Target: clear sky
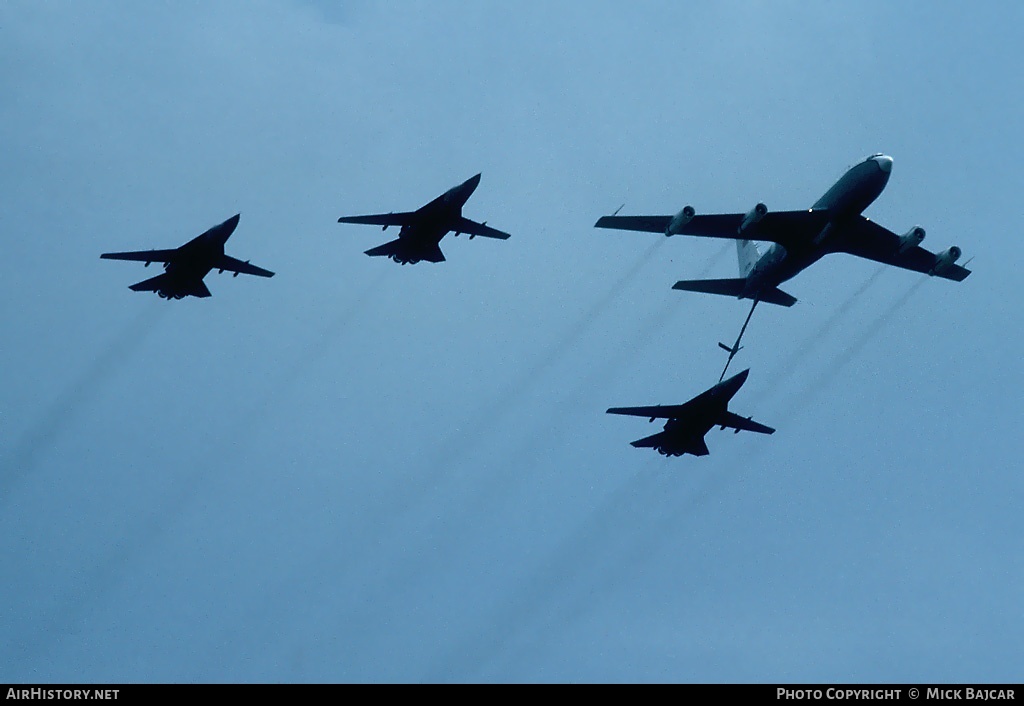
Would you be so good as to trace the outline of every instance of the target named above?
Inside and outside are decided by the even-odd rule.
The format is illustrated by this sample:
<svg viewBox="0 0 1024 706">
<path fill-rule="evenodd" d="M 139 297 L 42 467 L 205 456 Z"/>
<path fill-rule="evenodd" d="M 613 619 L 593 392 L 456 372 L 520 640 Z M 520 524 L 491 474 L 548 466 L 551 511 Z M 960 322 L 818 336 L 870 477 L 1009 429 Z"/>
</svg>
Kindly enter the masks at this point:
<svg viewBox="0 0 1024 706">
<path fill-rule="evenodd" d="M 0 682 L 458 682 L 1021 681 L 1024 551 L 1020 269 L 1021 129 L 1021 3 L 643 2 L 31 2 L 0 4 L 0 324 L 0 558 Z M 895 158 L 890 185 L 865 214 L 900 233 L 920 223 L 932 251 L 959 244 L 975 273 L 960 285 L 833 254 L 784 285 L 800 302 L 791 309 L 759 306 L 734 366 L 752 370 L 732 409 L 779 429 L 774 436 L 709 432 L 710 456 L 668 459 L 628 444 L 660 427 L 604 413 L 611 406 L 681 403 L 714 383 L 750 303 L 670 290 L 676 279 L 737 276 L 731 244 L 593 229 L 601 214 L 669 214 L 690 203 L 701 213 L 809 207 L 850 165 L 877 151 Z M 510 241 L 443 239 L 447 263 L 406 266 L 361 254 L 393 234 L 336 222 L 337 216 L 413 209 L 480 171 L 484 176 L 464 215 L 512 233 Z M 126 287 L 157 273 L 136 263 L 100 261 L 100 252 L 175 247 L 238 212 L 242 216 L 227 253 L 278 273 L 273 279 L 210 274 L 211 298 L 167 302 Z"/>
</svg>

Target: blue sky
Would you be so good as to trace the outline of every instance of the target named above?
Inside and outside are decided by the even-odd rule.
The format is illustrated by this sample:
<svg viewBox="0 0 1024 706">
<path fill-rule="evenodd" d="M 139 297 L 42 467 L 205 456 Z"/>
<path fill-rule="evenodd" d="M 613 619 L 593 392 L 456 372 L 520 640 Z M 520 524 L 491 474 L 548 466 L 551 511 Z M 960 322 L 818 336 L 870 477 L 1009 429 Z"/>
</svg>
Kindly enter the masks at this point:
<svg viewBox="0 0 1024 706">
<path fill-rule="evenodd" d="M 904 3 L 265 2 L 7 3 L 0 7 L 0 230 L 7 238 L 0 279 L 5 344 L 0 347 L 0 547 L 6 578 L 0 591 L 0 682 L 457 682 L 1015 681 L 1020 679 L 1024 547 L 1018 270 L 1024 251 L 1016 227 L 1024 117 L 1016 58 L 1024 11 L 1015 2 L 965 6 Z M 603 413 L 608 406 L 681 402 L 713 384 L 749 304 L 670 290 L 676 279 L 736 276 L 735 251 L 726 244 L 593 229 L 593 222 L 625 202 L 624 214 L 672 213 L 689 202 L 700 212 L 807 208 L 854 162 L 880 150 L 896 160 L 888 188 L 865 214 L 898 232 L 922 224 L 931 250 L 959 244 L 975 273 L 959 285 L 834 254 L 785 285 L 797 307 L 759 307 L 735 365 L 752 369 L 732 408 L 779 429 L 773 437 L 709 433 L 710 457 L 669 459 L 628 446 L 653 426 Z M 464 214 L 513 234 L 509 241 L 444 239 L 445 264 L 402 267 L 361 253 L 386 239 L 377 228 L 337 225 L 338 215 L 413 209 L 480 171 L 484 175 Z M 210 274 L 211 299 L 168 302 L 126 288 L 153 273 L 133 263 L 99 261 L 100 252 L 175 247 L 236 212 L 242 216 L 227 253 L 279 273 L 271 280 Z"/>
</svg>

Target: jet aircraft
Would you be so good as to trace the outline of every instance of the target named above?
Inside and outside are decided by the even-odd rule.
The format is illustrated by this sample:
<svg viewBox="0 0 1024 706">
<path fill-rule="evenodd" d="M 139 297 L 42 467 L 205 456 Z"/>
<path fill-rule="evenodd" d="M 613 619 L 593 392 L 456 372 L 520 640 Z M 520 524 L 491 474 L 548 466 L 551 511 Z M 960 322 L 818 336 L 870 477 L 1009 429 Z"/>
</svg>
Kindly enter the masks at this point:
<svg viewBox="0 0 1024 706">
<path fill-rule="evenodd" d="M 212 296 L 202 279 L 213 269 L 233 271 L 235 278 L 240 273 L 272 278 L 274 273 L 226 255 L 224 251 L 225 243 L 237 226 L 241 214 L 236 214 L 222 223 L 213 227 L 185 244 L 175 249 L 138 251 L 102 254 L 100 258 L 144 262 L 147 268 L 151 262 L 163 262 L 165 273 L 130 286 L 133 291 L 155 291 L 162 299 L 181 299 L 189 295 L 202 298 Z"/>
<path fill-rule="evenodd" d="M 652 421 L 662 418 L 667 419 L 664 430 L 658 433 L 632 442 L 632 446 L 639 448 L 654 448 L 661 454 L 667 456 L 680 456 L 688 453 L 697 456 L 709 455 L 704 436 L 716 425 L 724 429 L 730 427 L 737 433 L 742 430 L 772 435 L 776 430 L 729 411 L 728 404 L 743 384 L 749 373 L 749 369 L 715 385 L 682 405 L 611 408 L 606 413 L 646 417 Z"/>
<path fill-rule="evenodd" d="M 480 183 L 481 174 L 477 174 L 415 211 L 338 218 L 338 223 L 381 225 L 385 231 L 391 226 L 400 226 L 399 238 L 364 252 L 370 256 L 386 256 L 401 264 L 415 264 L 422 260 L 435 263 L 445 261 L 445 257 L 439 247 L 439 242 L 449 232 L 454 231 L 456 236 L 462 233 L 468 233 L 471 239 L 478 236 L 508 240 L 510 234 L 497 230 L 482 223 L 478 223 L 462 216 L 462 208 Z"/>
<path fill-rule="evenodd" d="M 676 283 L 674 289 L 732 296 L 791 307 L 797 300 L 778 287 L 828 253 L 842 252 L 894 266 L 955 281 L 963 281 L 971 272 L 955 263 L 961 255 L 961 248 L 953 246 L 936 255 L 920 247 L 926 230 L 916 225 L 901 236 L 862 216 L 862 212 L 879 196 L 889 180 L 893 162 L 891 157 L 877 152 L 852 167 L 808 210 L 770 212 L 762 202 L 746 213 L 698 215 L 693 207 L 688 205 L 673 216 L 606 216 L 598 220 L 594 227 L 639 231 L 733 239 L 738 241 L 740 277 L 731 279 L 684 280 Z M 757 250 L 753 240 L 770 241 L 774 244 L 762 255 Z"/>
</svg>

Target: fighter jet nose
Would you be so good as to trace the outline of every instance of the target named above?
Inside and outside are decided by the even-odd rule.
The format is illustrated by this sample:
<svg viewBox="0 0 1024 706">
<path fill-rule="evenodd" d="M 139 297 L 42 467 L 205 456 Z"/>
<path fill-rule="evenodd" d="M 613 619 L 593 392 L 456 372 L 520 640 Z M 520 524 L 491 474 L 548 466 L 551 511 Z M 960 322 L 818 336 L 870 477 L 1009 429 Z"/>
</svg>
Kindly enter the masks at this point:
<svg viewBox="0 0 1024 706">
<path fill-rule="evenodd" d="M 749 374 L 749 369 L 747 369 L 719 383 L 717 387 L 724 391 L 730 396 L 736 393 L 744 383 Z"/>
<path fill-rule="evenodd" d="M 746 369 L 736 375 L 733 379 L 733 383 L 737 389 L 743 385 L 747 378 L 749 374 L 749 369 Z"/>
<path fill-rule="evenodd" d="M 890 173 L 893 165 L 893 159 L 886 155 L 879 154 L 872 157 L 880 169 L 885 173 Z"/>
<path fill-rule="evenodd" d="M 478 173 L 478 174 L 474 176 L 467 180 L 466 185 L 474 189 L 478 186 L 482 175 L 482 173 Z"/>
<path fill-rule="evenodd" d="M 223 244 L 229 238 L 236 228 L 240 218 L 240 214 L 236 214 L 218 225 L 213 227 L 203 235 L 218 241 Z"/>
</svg>

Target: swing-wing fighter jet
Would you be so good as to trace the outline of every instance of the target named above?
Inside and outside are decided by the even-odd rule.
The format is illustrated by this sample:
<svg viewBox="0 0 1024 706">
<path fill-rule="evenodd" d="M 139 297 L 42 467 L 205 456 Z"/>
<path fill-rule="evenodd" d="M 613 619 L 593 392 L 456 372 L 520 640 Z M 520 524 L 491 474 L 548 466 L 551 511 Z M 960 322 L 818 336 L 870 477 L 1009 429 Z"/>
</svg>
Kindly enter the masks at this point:
<svg viewBox="0 0 1024 706">
<path fill-rule="evenodd" d="M 338 223 L 381 225 L 385 231 L 392 226 L 400 227 L 399 238 L 364 252 L 370 256 L 385 256 L 401 264 L 414 264 L 421 261 L 442 262 L 446 259 L 438 244 L 446 234 L 453 231 L 456 236 L 466 232 L 472 239 L 477 236 L 499 239 L 509 239 L 509 234 L 466 218 L 462 214 L 462 208 L 480 183 L 481 173 L 460 184 L 415 211 L 359 216 L 346 216 L 338 219 Z"/>
<path fill-rule="evenodd" d="M 630 443 L 636 448 L 654 448 L 664 456 L 680 456 L 686 454 L 701 456 L 710 454 L 704 436 L 715 426 L 733 428 L 734 432 L 747 431 L 772 435 L 776 430 L 729 411 L 728 404 L 743 384 L 749 373 L 748 369 L 718 384 L 681 405 L 609 408 L 606 413 L 646 417 L 652 422 L 656 419 L 667 419 L 663 431 Z"/>
<path fill-rule="evenodd" d="M 144 262 L 147 268 L 151 262 L 163 263 L 165 273 L 130 286 L 133 291 L 155 291 L 162 299 L 181 299 L 187 296 L 210 297 L 211 293 L 203 281 L 206 275 L 213 269 L 233 272 L 235 277 L 239 274 L 247 274 L 264 277 L 272 277 L 274 273 L 224 254 L 225 243 L 237 226 L 241 215 L 237 214 L 215 226 L 180 247 L 174 249 L 103 253 L 100 258 Z"/>
</svg>

